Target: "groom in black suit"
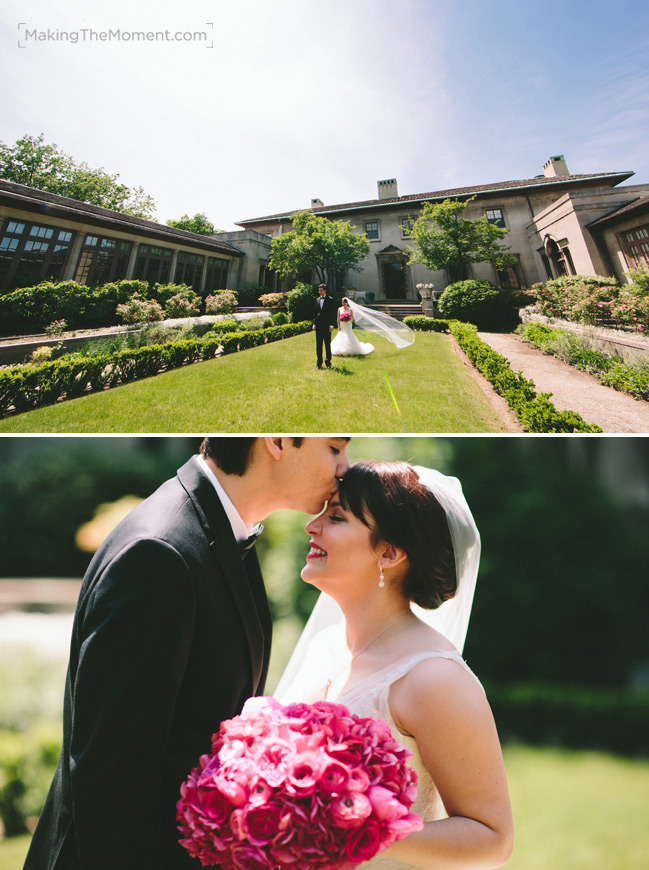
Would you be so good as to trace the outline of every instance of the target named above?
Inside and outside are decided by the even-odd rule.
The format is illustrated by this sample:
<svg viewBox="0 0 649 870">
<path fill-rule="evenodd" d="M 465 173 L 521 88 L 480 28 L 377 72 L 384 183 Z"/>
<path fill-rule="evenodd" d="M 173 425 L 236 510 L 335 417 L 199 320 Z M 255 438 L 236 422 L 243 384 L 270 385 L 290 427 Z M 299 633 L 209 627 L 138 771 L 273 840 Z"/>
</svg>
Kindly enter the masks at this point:
<svg viewBox="0 0 649 870">
<path fill-rule="evenodd" d="M 239 713 L 246 698 L 263 693 L 268 664 L 272 622 L 257 556 L 247 541 L 255 522 L 282 507 L 317 514 L 337 488 L 337 480 L 347 469 L 346 438 L 242 438 L 205 438 L 200 452 L 127 517 L 108 537 L 94 556 L 84 579 L 75 617 L 65 692 L 63 750 L 26 862 L 25 870 L 182 870 L 200 866 L 179 844 L 174 811 L 181 784 L 202 754 L 210 751 L 211 737 L 222 721 Z"/>
<path fill-rule="evenodd" d="M 326 293 L 326 284 L 320 284 L 318 290 L 318 296 L 315 301 L 313 328 L 316 333 L 317 359 L 317 369 L 321 369 L 323 361 L 323 343 L 325 350 L 325 363 L 327 368 L 331 368 L 331 333 L 337 322 L 337 312 L 333 298 Z"/>
</svg>

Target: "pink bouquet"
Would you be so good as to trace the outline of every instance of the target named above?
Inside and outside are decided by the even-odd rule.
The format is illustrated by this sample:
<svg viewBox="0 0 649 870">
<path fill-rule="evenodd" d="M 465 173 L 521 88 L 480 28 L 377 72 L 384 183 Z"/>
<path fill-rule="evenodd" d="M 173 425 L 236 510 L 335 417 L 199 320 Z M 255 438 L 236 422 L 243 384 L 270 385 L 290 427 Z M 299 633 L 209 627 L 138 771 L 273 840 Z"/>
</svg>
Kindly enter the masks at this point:
<svg viewBox="0 0 649 870">
<path fill-rule="evenodd" d="M 340 321 L 342 321 L 346 322 L 352 320 L 352 315 L 350 312 L 346 311 L 341 311 L 339 317 L 340 317 Z"/>
<path fill-rule="evenodd" d="M 182 787 L 177 812 L 182 845 L 205 866 L 219 863 L 226 870 L 272 870 L 277 867 L 292 870 L 350 870 L 422 826 L 420 817 L 409 811 L 416 794 L 416 774 L 404 764 L 411 752 L 393 739 L 389 726 L 383 720 L 357 717 L 342 705 L 326 702 L 283 706 L 270 697 L 249 699 L 240 715 L 224 722 L 213 738 L 212 753 L 203 756 Z"/>
</svg>

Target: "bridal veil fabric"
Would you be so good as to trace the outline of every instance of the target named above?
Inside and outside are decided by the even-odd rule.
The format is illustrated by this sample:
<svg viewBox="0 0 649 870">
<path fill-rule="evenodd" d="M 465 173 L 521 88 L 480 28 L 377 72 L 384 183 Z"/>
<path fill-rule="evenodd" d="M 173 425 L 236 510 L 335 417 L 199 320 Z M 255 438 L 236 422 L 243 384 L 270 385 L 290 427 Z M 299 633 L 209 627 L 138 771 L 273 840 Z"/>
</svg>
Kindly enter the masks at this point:
<svg viewBox="0 0 649 870">
<path fill-rule="evenodd" d="M 348 305 L 353 314 L 355 322 L 359 328 L 381 334 L 399 348 L 411 345 L 415 340 L 415 334 L 412 329 L 400 321 L 380 311 L 367 308 L 347 298 Z"/>
<path fill-rule="evenodd" d="M 423 484 L 429 488 L 445 511 L 453 545 L 458 585 L 456 595 L 436 609 L 430 610 L 411 604 L 412 611 L 423 621 L 444 635 L 461 653 L 464 646 L 476 585 L 481 549 L 480 536 L 458 479 L 429 468 L 414 466 L 415 471 Z M 292 688 L 310 645 L 324 630 L 344 623 L 343 613 L 337 603 L 325 593 L 321 593 L 275 691 L 275 697 L 281 699 L 288 688 Z"/>
</svg>

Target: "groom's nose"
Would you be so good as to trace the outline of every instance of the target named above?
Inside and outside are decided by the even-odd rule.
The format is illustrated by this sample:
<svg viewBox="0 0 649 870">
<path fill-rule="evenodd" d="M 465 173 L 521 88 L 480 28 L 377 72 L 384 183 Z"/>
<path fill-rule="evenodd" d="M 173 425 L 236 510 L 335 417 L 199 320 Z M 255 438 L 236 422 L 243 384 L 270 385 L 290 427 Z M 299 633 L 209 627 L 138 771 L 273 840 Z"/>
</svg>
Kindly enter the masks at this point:
<svg viewBox="0 0 649 870">
<path fill-rule="evenodd" d="M 335 476 L 339 478 L 343 477 L 348 470 L 350 466 L 349 460 L 345 453 L 339 454 L 338 460 L 336 465 L 336 469 Z"/>
</svg>

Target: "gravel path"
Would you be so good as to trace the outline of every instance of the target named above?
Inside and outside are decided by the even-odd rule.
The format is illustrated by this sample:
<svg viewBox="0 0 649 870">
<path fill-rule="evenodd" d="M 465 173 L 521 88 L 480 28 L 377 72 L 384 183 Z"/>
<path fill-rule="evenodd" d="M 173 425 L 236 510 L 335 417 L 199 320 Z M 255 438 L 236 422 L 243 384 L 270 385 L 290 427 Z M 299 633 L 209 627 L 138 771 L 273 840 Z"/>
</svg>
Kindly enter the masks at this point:
<svg viewBox="0 0 649 870">
<path fill-rule="evenodd" d="M 513 371 L 522 373 L 524 377 L 534 382 L 537 393 L 551 393 L 551 401 L 558 410 L 571 410 L 580 414 L 587 423 L 599 425 L 605 433 L 649 433 L 649 402 L 634 399 L 629 395 L 602 385 L 595 376 L 585 373 L 523 341 L 516 335 L 485 333 L 480 332 L 479 337 L 508 360 Z"/>
</svg>

